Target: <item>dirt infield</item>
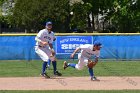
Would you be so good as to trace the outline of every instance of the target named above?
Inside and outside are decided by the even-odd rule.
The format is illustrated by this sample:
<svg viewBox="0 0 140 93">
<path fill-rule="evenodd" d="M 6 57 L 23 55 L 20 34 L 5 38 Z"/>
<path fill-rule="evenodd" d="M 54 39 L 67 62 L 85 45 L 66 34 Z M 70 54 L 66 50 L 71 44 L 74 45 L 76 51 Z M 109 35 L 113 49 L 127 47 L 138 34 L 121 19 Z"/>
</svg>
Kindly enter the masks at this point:
<svg viewBox="0 0 140 93">
<path fill-rule="evenodd" d="M 99 77 L 97 78 L 101 80 L 99 81 L 91 81 L 90 82 L 89 77 L 57 77 L 50 79 L 45 79 L 41 77 L 10 77 L 6 78 L 0 78 L 0 90 L 115 90 L 132 89 L 140 89 L 140 77 Z"/>
</svg>

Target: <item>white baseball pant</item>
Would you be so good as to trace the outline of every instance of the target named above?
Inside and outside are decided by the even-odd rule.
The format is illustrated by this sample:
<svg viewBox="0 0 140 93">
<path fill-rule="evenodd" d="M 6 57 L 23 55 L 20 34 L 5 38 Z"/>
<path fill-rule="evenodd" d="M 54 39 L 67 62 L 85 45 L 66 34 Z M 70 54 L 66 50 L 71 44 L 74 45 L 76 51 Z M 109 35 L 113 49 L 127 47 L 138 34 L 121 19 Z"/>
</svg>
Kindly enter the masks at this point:
<svg viewBox="0 0 140 93">
<path fill-rule="evenodd" d="M 78 64 L 76 64 L 75 68 L 79 70 L 81 70 L 85 67 L 83 66 L 87 66 L 88 62 L 88 58 L 81 56 L 81 54 L 78 54 L 78 61 L 79 59 Z"/>
<path fill-rule="evenodd" d="M 55 56 L 50 56 L 52 55 L 51 50 L 47 47 L 43 47 L 35 46 L 35 51 L 38 55 L 43 61 L 47 62 L 49 58 L 51 61 L 55 61 Z"/>
</svg>

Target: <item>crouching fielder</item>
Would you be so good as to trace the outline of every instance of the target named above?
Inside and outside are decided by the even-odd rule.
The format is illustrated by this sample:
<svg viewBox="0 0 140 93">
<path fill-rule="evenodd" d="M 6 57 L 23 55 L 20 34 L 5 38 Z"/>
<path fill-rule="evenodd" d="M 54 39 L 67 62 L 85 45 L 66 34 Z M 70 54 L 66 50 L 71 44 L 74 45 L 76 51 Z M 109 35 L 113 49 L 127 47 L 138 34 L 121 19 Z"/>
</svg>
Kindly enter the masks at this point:
<svg viewBox="0 0 140 93">
<path fill-rule="evenodd" d="M 100 53 L 101 43 L 97 41 L 93 44 L 95 45 L 82 45 L 75 50 L 71 55 L 71 58 L 73 58 L 77 51 L 78 52 L 80 49 L 80 53 L 78 55 L 78 61 L 79 59 L 78 64 L 71 63 L 67 63 L 65 60 L 63 66 L 65 70 L 67 67 L 72 67 L 78 69 L 79 70 L 83 69 L 84 66 L 87 66 L 88 68 L 89 73 L 91 77 L 91 79 L 92 81 L 97 80 L 95 76 L 94 77 L 93 66 L 95 66 L 97 64 Z M 90 60 L 90 59 L 92 55 L 95 55 L 95 60 L 94 61 Z"/>
<path fill-rule="evenodd" d="M 46 71 L 46 67 L 48 63 L 49 58 L 52 62 L 54 73 L 54 75 L 62 76 L 60 75 L 62 74 L 57 71 L 57 66 L 55 58 L 55 52 L 53 48 L 52 43 L 54 38 L 54 34 L 51 30 L 52 28 L 52 24 L 51 22 L 47 22 L 46 24 L 46 28 L 40 31 L 39 32 L 36 37 L 35 39 L 37 42 L 36 41 L 35 51 L 42 60 L 43 60 L 42 71 L 41 75 L 46 78 L 51 78 L 47 75 Z"/>
</svg>

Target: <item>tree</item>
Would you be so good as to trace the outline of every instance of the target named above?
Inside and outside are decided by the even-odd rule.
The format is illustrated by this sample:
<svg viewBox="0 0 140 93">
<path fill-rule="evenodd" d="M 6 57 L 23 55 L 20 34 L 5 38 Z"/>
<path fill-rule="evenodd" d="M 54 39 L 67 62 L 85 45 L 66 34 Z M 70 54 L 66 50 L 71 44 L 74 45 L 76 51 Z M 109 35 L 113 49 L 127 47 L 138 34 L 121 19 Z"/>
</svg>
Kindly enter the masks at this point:
<svg viewBox="0 0 140 93">
<path fill-rule="evenodd" d="M 13 11 L 13 13 L 10 17 L 10 24 L 15 25 L 13 26 L 18 27 L 26 29 L 27 29 L 30 33 L 31 29 L 35 30 L 35 31 L 43 28 L 45 24 L 46 21 L 52 21 L 54 24 L 54 28 L 55 26 L 58 30 L 61 26 L 65 31 L 67 29 L 67 25 L 65 24 L 67 20 L 68 13 L 67 9 L 68 5 L 69 4 L 67 0 L 18 0 L 15 2 L 15 6 L 12 11 Z"/>
<path fill-rule="evenodd" d="M 87 14 L 88 22 L 88 27 L 92 27 L 94 31 L 95 30 L 99 31 L 100 30 L 99 27 L 99 18 L 98 20 L 99 15 L 101 15 L 103 20 L 102 20 L 104 23 L 105 19 L 106 16 L 105 16 L 108 12 L 108 10 L 111 10 L 111 7 L 113 3 L 113 0 L 83 0 L 85 4 L 88 4 L 89 6 Z M 93 18 L 89 18 L 90 15 L 93 15 L 91 17 Z"/>
<path fill-rule="evenodd" d="M 82 29 L 82 30 L 86 28 L 86 24 L 87 22 L 86 21 L 87 17 L 86 19 L 87 15 L 88 9 L 89 6 L 85 4 L 80 3 L 82 2 L 76 2 L 78 3 L 74 3 L 71 7 L 70 11 L 74 12 L 73 13 L 71 16 L 71 22 L 70 23 L 71 29 Z"/>
<path fill-rule="evenodd" d="M 15 2 L 15 6 L 11 9 L 7 16 L 5 16 L 3 20 L 12 27 L 15 27 L 25 29 L 29 32 L 31 32 L 31 30 L 37 31 L 43 28 L 45 24 L 46 21 L 52 21 L 54 25 L 54 29 L 58 32 L 67 32 L 71 29 L 81 29 L 83 30 L 87 28 L 91 28 L 91 30 L 86 31 L 89 32 L 93 32 L 93 30 L 95 30 L 99 32 L 138 32 L 140 28 L 140 0 L 81 0 L 81 2 L 75 2 L 72 4 L 70 4 L 70 0 L 14 0 Z M 1 0 L 0 3 L 2 2 L 6 0 Z M 100 23 L 102 27 L 99 26 L 99 22 Z"/>
<path fill-rule="evenodd" d="M 5 0 L 0 0 L 0 7 L 2 5 L 4 1 L 7 1 Z"/>
<path fill-rule="evenodd" d="M 90 5 L 93 6 L 89 9 L 88 14 L 93 14 L 92 19 L 97 16 L 102 15 L 103 27 L 106 30 L 99 31 L 102 32 L 138 32 L 140 27 L 140 19 L 139 21 L 140 15 L 140 7 L 139 9 L 140 4 L 140 0 L 83 0 L 85 4 L 86 3 L 92 4 Z M 93 19 L 92 22 L 93 28 L 95 28 L 96 22 L 95 24 Z M 108 23 L 108 26 L 104 27 L 105 23 Z M 89 24 L 91 23 L 89 22 L 88 22 Z M 97 30 L 99 29 L 94 29 Z"/>
<path fill-rule="evenodd" d="M 2 9 L 2 4 L 3 4 L 5 0 L 0 0 L 0 33 L 2 33 L 1 28 L 1 26 L 3 22 Z"/>
<path fill-rule="evenodd" d="M 140 6 L 139 0 L 116 0 L 114 3 L 115 9 L 114 7 L 115 11 L 114 12 L 110 14 L 110 19 L 112 20 L 112 24 L 116 25 L 116 27 L 119 33 L 120 32 L 138 32 L 140 27 L 140 19 L 139 21 L 140 15 L 140 9 L 139 4 Z"/>
</svg>

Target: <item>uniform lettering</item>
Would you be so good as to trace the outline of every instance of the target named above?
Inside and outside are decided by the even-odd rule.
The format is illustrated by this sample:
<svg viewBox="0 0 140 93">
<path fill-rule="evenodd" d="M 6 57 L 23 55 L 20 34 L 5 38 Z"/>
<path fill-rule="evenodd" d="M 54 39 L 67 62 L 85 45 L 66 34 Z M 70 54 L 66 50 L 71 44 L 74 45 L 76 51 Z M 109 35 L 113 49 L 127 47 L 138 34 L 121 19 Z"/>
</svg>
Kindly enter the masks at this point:
<svg viewBox="0 0 140 93">
<path fill-rule="evenodd" d="M 48 36 L 45 36 L 43 37 L 49 40 L 50 40 L 52 39 Z"/>
</svg>

